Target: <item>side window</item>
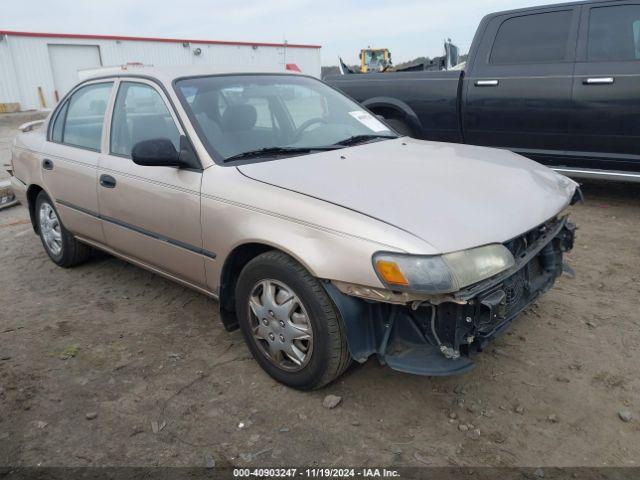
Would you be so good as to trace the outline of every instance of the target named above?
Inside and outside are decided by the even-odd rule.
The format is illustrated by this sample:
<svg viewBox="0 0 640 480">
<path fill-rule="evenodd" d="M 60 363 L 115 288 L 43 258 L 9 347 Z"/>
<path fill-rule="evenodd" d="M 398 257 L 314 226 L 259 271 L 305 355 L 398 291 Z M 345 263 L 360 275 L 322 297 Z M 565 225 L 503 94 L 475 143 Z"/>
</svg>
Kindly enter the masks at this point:
<svg viewBox="0 0 640 480">
<path fill-rule="evenodd" d="M 528 15 L 511 18 L 502 23 L 497 33 L 490 57 L 490 64 L 517 64 L 530 63 L 561 62 L 566 60 L 570 32 L 573 14 L 573 10 L 568 10 Z"/>
<path fill-rule="evenodd" d="M 123 82 L 120 86 L 115 103 L 111 129 L 110 150 L 112 154 L 130 157 L 133 146 L 141 141 L 159 138 L 168 138 L 179 152 L 180 134 L 168 109 L 159 93 L 152 87 L 146 84 L 131 82 Z"/>
<path fill-rule="evenodd" d="M 91 84 L 79 89 L 73 94 L 65 107 L 66 116 L 58 115 L 52 136 L 55 139 L 57 134 L 63 144 L 99 151 L 100 149 L 103 127 L 104 116 L 113 84 L 109 83 Z M 58 125 L 59 119 L 65 119 L 62 128 Z"/>
<path fill-rule="evenodd" d="M 56 117 L 55 116 L 53 127 L 51 133 L 51 139 L 53 142 L 62 143 L 64 127 L 64 123 L 66 114 L 69 104 L 68 100 L 59 110 Z"/>
<path fill-rule="evenodd" d="M 587 59 L 591 61 L 617 61 L 636 60 L 640 59 L 640 5 L 621 5 L 617 6 L 592 8 L 590 12 L 587 51 Z"/>
</svg>

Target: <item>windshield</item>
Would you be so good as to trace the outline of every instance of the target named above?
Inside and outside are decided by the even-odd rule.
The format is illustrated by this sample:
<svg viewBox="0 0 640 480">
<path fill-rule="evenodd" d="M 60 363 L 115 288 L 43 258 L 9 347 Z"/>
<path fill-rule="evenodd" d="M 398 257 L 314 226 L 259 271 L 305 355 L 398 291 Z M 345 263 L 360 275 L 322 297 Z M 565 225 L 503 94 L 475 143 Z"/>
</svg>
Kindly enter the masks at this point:
<svg viewBox="0 0 640 480">
<path fill-rule="evenodd" d="M 384 58 L 384 51 L 380 50 L 375 50 L 371 51 L 366 51 L 365 62 L 369 68 L 374 69 L 381 67 L 385 63 Z"/>
<path fill-rule="evenodd" d="M 381 138 L 396 138 L 395 134 L 374 116 L 364 110 L 356 103 L 316 79 L 291 75 L 230 75 L 180 79 L 176 83 L 176 90 L 200 137 L 214 159 L 221 161 L 237 159 L 248 153 L 263 153 L 271 158 L 278 152 L 285 154 L 287 150 L 301 154 L 308 151 L 336 148 Z"/>
</svg>

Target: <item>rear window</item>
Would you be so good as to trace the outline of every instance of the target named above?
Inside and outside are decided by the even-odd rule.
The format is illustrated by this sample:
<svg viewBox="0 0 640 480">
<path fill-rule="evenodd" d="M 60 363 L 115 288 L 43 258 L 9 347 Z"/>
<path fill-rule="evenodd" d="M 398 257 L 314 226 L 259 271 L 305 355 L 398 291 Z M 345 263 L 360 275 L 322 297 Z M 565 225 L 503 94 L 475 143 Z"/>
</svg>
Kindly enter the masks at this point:
<svg viewBox="0 0 640 480">
<path fill-rule="evenodd" d="M 490 56 L 490 64 L 512 64 L 561 62 L 566 60 L 568 43 L 570 34 L 573 11 L 568 10 L 515 17 L 505 20 L 498 30 Z"/>
<path fill-rule="evenodd" d="M 621 5 L 617 6 L 591 8 L 588 35 L 588 47 L 587 58 L 591 61 L 623 61 L 640 59 L 640 5 Z"/>
</svg>

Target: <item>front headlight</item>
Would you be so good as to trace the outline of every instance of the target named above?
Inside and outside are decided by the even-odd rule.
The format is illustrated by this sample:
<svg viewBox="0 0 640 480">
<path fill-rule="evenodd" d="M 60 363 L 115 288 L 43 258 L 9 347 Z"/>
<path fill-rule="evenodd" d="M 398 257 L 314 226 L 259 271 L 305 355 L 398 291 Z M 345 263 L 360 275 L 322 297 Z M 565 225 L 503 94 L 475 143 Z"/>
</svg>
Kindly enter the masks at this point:
<svg viewBox="0 0 640 480">
<path fill-rule="evenodd" d="M 380 252 L 373 255 L 373 262 L 377 275 L 384 284 L 391 289 L 412 291 L 433 294 L 450 293 L 489 278 L 514 266 L 515 260 L 507 248 L 500 244 L 494 244 L 442 255 L 425 256 Z"/>
</svg>

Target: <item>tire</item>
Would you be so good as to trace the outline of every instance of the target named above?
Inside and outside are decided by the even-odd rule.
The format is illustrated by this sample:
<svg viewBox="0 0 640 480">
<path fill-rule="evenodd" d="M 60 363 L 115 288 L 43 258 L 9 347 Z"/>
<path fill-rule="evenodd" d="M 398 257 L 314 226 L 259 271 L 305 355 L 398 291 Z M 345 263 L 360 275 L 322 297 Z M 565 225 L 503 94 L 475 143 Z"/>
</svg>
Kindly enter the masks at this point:
<svg viewBox="0 0 640 480">
<path fill-rule="evenodd" d="M 46 252 L 53 262 L 59 266 L 67 268 L 80 264 L 87 260 L 91 252 L 91 247 L 78 241 L 64 226 L 60 220 L 58 213 L 53 203 L 44 191 L 41 191 L 36 198 L 35 213 L 38 233 Z"/>
<path fill-rule="evenodd" d="M 323 387 L 339 377 L 350 366 L 351 360 L 347 345 L 345 328 L 337 310 L 319 281 L 290 256 L 278 251 L 271 251 L 260 255 L 249 262 L 240 273 L 236 287 L 236 310 L 241 331 L 252 354 L 261 367 L 274 379 L 288 386 L 302 390 L 309 390 Z M 292 355 L 286 351 L 305 355 Z M 294 313 L 286 313 L 287 308 Z M 273 349 L 283 349 L 274 353 Z M 275 303 L 270 303 L 269 298 L 273 299 Z M 311 338 L 304 339 L 305 334 Z M 299 335 L 302 340 L 295 339 Z"/>
<path fill-rule="evenodd" d="M 385 119 L 386 123 L 395 131 L 402 136 L 407 136 L 412 137 L 413 133 L 411 127 L 404 121 L 399 119 L 393 118 Z"/>
</svg>

